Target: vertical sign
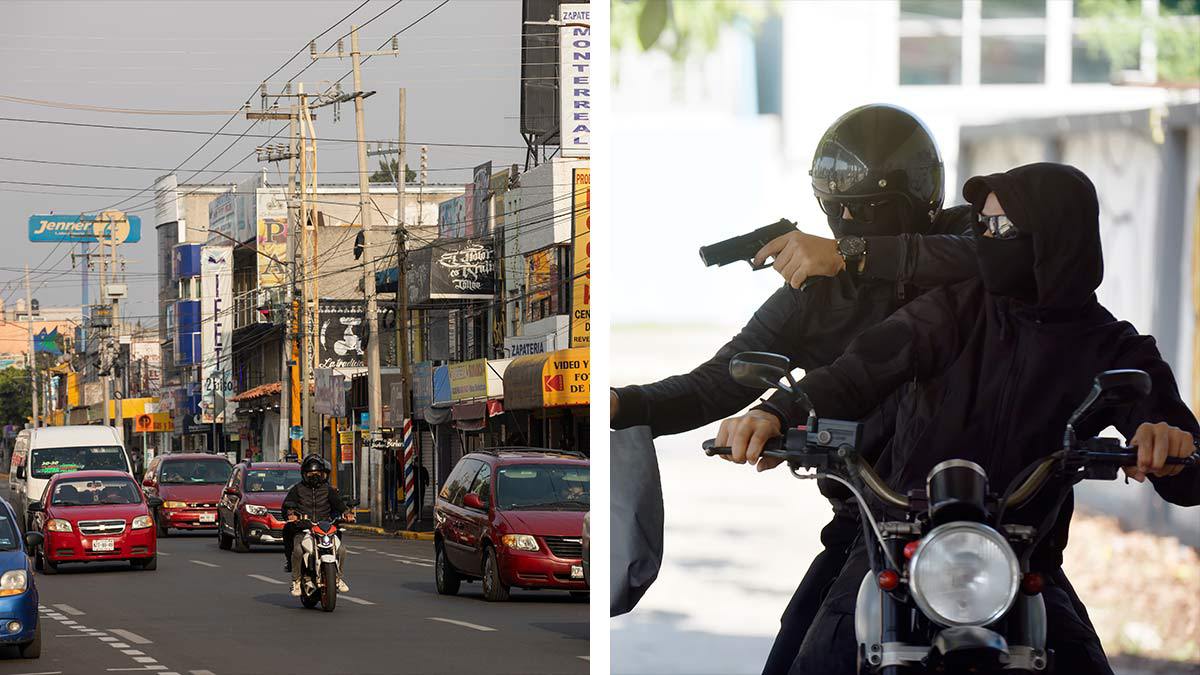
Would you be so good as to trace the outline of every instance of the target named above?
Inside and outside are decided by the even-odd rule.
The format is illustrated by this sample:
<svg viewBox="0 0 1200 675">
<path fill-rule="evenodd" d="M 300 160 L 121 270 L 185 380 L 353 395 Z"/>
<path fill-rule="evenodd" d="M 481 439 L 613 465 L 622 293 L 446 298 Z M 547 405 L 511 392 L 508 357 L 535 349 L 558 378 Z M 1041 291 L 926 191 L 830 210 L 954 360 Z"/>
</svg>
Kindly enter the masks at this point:
<svg viewBox="0 0 1200 675">
<path fill-rule="evenodd" d="M 491 197 L 490 185 L 492 168 L 492 164 L 490 161 L 473 168 L 473 188 L 468 197 L 474 201 L 472 210 L 473 232 L 470 236 L 483 236 L 491 233 L 490 211 Z"/>
<path fill-rule="evenodd" d="M 573 249 L 573 269 L 571 327 L 571 338 L 570 347 L 590 347 L 590 168 L 582 168 L 573 170 L 573 224 L 574 228 Z"/>
<path fill-rule="evenodd" d="M 288 282 L 288 272 L 285 263 L 287 252 L 287 207 L 283 191 L 279 189 L 260 189 L 256 191 L 256 208 L 258 284 L 260 288 L 283 286 Z"/>
<path fill-rule="evenodd" d="M 201 422 L 223 424 L 230 406 L 237 405 L 226 401 L 232 393 L 231 347 L 232 343 L 232 278 L 233 246 L 203 246 L 201 250 L 201 342 L 202 366 Z"/>
<path fill-rule="evenodd" d="M 590 4 L 559 4 L 559 16 L 561 21 L 559 49 L 560 68 L 559 83 L 561 156 L 566 157 L 588 157 L 590 148 L 590 61 L 591 53 Z"/>
</svg>

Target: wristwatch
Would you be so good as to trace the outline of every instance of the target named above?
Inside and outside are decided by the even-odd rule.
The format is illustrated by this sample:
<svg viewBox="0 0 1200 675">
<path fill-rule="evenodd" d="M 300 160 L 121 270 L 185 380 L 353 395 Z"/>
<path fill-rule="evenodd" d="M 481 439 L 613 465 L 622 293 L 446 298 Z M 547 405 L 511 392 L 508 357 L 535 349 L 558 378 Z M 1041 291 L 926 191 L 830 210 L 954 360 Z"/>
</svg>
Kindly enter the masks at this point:
<svg viewBox="0 0 1200 675">
<path fill-rule="evenodd" d="M 844 260 L 848 269 L 860 271 L 867 252 L 867 244 L 865 238 L 858 236 L 848 236 L 836 239 L 837 250 Z"/>
</svg>

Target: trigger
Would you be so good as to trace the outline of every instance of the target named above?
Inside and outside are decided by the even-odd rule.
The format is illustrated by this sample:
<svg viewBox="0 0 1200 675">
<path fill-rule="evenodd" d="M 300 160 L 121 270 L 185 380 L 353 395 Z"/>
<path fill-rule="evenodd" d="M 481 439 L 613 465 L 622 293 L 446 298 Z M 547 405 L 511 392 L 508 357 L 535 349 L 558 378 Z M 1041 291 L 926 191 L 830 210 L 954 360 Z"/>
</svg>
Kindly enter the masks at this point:
<svg viewBox="0 0 1200 675">
<path fill-rule="evenodd" d="M 758 271 L 769 267 L 773 264 L 773 260 L 764 261 L 761 265 L 756 265 L 752 258 L 746 261 L 751 267 L 753 271 Z"/>
</svg>

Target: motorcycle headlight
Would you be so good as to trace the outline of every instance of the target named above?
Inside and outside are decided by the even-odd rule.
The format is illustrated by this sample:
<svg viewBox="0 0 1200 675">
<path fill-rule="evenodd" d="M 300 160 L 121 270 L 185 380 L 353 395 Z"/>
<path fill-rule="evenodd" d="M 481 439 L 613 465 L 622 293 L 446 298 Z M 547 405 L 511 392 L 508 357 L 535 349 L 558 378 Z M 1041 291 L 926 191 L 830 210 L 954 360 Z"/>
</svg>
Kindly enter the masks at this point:
<svg viewBox="0 0 1200 675">
<path fill-rule="evenodd" d="M 1003 616 L 1013 604 L 1019 585 L 1020 577 L 1018 560 L 1005 538 L 989 526 L 971 522 L 954 522 L 935 527 L 922 541 L 910 562 L 910 585 L 914 601 L 930 619 L 944 626 L 980 626 L 988 624 Z"/>
<path fill-rule="evenodd" d="M 528 551 L 538 551 L 539 547 L 537 541 L 533 536 L 524 534 L 503 535 L 502 540 L 505 546 L 515 550 Z"/>
<path fill-rule="evenodd" d="M 25 592 L 27 588 L 27 574 L 25 570 L 13 570 L 4 573 L 0 578 L 0 597 L 7 596 L 18 595 Z"/>
<path fill-rule="evenodd" d="M 245 510 L 247 514 L 255 516 L 267 516 L 270 510 L 264 506 L 249 504 L 245 504 Z"/>
<path fill-rule="evenodd" d="M 148 515 L 141 515 L 134 518 L 131 524 L 131 528 L 132 530 L 151 528 L 154 524 L 152 518 Z"/>
<path fill-rule="evenodd" d="M 46 522 L 46 530 L 53 532 L 72 532 L 73 530 L 71 523 L 69 521 L 61 519 L 52 519 Z"/>
<path fill-rule="evenodd" d="M 188 504 L 183 501 L 165 501 L 163 504 L 163 508 L 172 509 L 180 509 L 187 508 Z"/>
</svg>

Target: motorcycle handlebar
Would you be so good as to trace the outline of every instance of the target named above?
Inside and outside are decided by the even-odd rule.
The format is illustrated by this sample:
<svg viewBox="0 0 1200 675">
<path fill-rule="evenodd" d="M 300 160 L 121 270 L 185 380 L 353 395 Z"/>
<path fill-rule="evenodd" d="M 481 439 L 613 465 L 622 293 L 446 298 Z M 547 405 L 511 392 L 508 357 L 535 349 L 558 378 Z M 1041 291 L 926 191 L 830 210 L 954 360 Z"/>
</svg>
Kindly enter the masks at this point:
<svg viewBox="0 0 1200 675">
<path fill-rule="evenodd" d="M 1062 457 L 1062 453 L 1055 453 L 1041 461 L 1029 476 L 1008 498 L 1003 505 L 1005 509 L 1017 507 L 1037 492 L 1053 471 L 1054 466 Z M 1104 450 L 1088 450 L 1085 443 L 1081 455 L 1090 462 L 1120 467 L 1137 465 L 1138 461 L 1138 452 L 1136 446 L 1127 446 L 1114 443 Z M 1191 467 L 1200 462 L 1200 452 L 1184 457 L 1169 457 L 1165 460 L 1167 465 Z"/>
</svg>

